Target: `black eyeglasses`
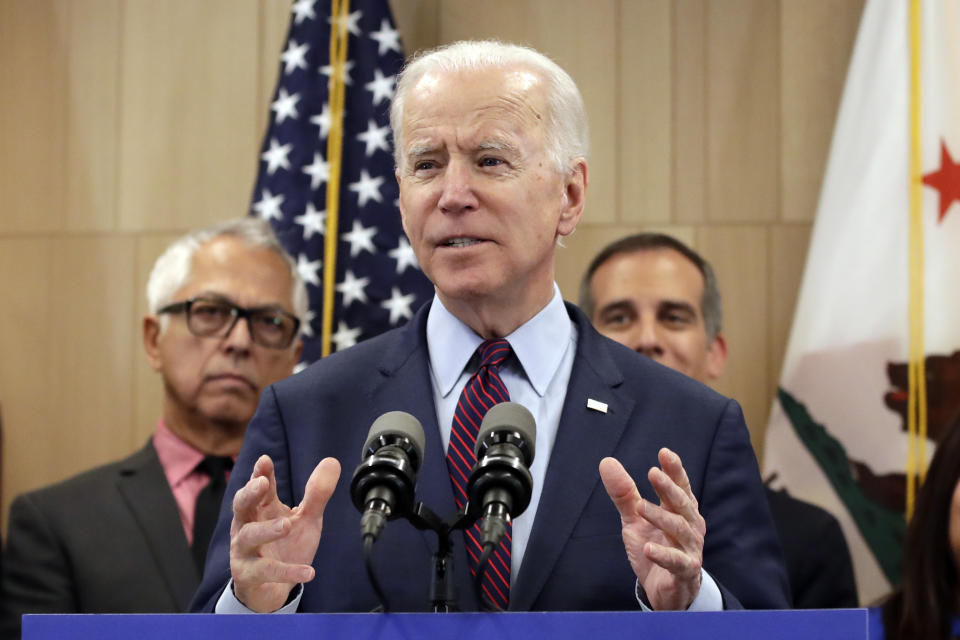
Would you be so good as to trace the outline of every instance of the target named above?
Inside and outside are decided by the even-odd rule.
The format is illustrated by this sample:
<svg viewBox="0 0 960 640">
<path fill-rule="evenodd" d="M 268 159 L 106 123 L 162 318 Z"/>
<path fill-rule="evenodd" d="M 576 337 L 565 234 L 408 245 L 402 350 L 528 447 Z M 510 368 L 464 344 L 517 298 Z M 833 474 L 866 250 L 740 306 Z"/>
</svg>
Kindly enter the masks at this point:
<svg viewBox="0 0 960 640">
<path fill-rule="evenodd" d="M 241 318 L 246 319 L 253 342 L 264 347 L 275 349 L 288 348 L 296 336 L 301 322 L 293 315 L 275 307 L 243 308 L 223 299 L 203 297 L 196 297 L 184 301 L 171 304 L 159 309 L 158 313 L 176 313 L 185 312 L 187 326 L 192 334 L 200 337 L 225 336 L 230 333 Z"/>
</svg>

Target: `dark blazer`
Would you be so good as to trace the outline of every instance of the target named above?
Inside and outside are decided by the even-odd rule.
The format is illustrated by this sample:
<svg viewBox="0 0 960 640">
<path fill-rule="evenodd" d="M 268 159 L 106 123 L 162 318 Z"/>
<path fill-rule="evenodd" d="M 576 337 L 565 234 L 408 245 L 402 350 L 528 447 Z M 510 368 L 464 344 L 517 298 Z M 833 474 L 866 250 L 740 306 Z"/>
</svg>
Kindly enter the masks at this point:
<svg viewBox="0 0 960 640">
<path fill-rule="evenodd" d="M 622 547 L 620 517 L 599 480 L 598 463 L 606 455 L 618 457 L 648 499 L 658 500 L 645 476 L 663 445 L 680 454 L 707 524 L 704 567 L 717 579 L 727 607 L 788 607 L 787 580 L 755 459 L 738 404 L 599 335 L 578 308 L 567 305 L 578 331 L 577 351 L 539 506 L 525 555 L 511 590 L 510 610 L 636 610 L 635 579 Z M 427 439 L 416 497 L 444 518 L 456 511 L 432 396 L 425 332 L 427 309 L 423 308 L 407 325 L 333 355 L 264 391 L 226 493 L 231 496 L 249 477 L 256 458 L 266 452 L 275 462 L 279 498 L 289 505 L 301 502 L 307 478 L 320 458 L 330 455 L 340 460 L 345 471 L 325 511 L 323 534 L 314 563 L 318 576 L 305 586 L 299 610 L 309 612 L 371 611 L 378 603 L 365 575 L 357 511 L 351 503 L 348 486 L 371 423 L 384 412 L 403 409 L 422 421 Z M 435 536 L 400 520 L 389 523 L 375 546 L 374 565 L 392 609 L 400 611 L 426 610 Z M 225 499 L 201 586 L 191 607 L 211 611 L 228 579 L 230 501 Z M 454 574 L 461 610 L 477 610 L 461 539 L 455 536 Z M 588 398 L 608 404 L 607 413 L 586 408 Z"/>
<path fill-rule="evenodd" d="M 11 505 L 0 602 L 3 611 L 0 637 L 16 637 L 23 613 L 81 613 L 184 612 L 199 579 L 172 494 L 152 443 L 143 448 L 126 459 L 82 473 L 66 481 L 18 496 Z"/>
<path fill-rule="evenodd" d="M 767 488 L 767 497 L 782 546 L 787 567 L 793 599 L 793 607 L 798 609 L 855 608 L 859 606 L 858 597 L 852 561 L 841 527 L 835 517 L 822 508 L 790 496 L 786 491 Z"/>
</svg>

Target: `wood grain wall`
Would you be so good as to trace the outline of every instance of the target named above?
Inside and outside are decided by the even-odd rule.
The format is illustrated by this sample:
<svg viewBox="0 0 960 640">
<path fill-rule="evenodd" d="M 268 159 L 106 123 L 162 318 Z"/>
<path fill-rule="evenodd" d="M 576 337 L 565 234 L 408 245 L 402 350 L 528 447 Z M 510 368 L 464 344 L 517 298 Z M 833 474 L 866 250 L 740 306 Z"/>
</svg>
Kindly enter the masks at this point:
<svg viewBox="0 0 960 640">
<path fill-rule="evenodd" d="M 186 230 L 246 213 L 260 144 L 288 20 L 288 0 L 0 0 L 0 405 L 4 424 L 2 514 L 14 495 L 128 453 L 145 442 L 160 411 L 160 384 L 141 355 L 140 330 L 147 270 L 167 242 Z M 664 230 L 689 242 L 713 262 L 721 282 L 730 355 L 729 368 L 716 387 L 742 403 L 755 444 L 760 444 L 786 341 L 837 106 L 863 0 L 391 0 L 408 52 L 461 38 L 491 37 L 527 43 L 549 54 L 573 74 L 585 97 L 593 130 L 589 196 L 584 222 L 559 255 L 558 279 L 565 297 L 575 300 L 578 278 L 595 251 L 608 241 L 637 230 Z"/>
</svg>

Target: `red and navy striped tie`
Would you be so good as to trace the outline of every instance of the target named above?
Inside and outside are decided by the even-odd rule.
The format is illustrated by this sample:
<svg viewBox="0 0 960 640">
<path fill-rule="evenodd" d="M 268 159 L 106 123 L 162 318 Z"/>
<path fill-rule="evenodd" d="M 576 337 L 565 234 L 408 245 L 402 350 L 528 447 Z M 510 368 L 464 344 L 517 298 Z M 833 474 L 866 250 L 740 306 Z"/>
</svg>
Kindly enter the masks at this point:
<svg viewBox="0 0 960 640">
<path fill-rule="evenodd" d="M 458 509 L 462 509 L 468 499 L 466 491 L 467 482 L 476 460 L 474 449 L 476 439 L 483 417 L 492 406 L 509 400 L 509 393 L 499 376 L 499 367 L 511 353 L 510 345 L 505 339 L 484 341 L 478 349 L 480 364 L 476 373 L 469 379 L 462 392 L 455 411 L 447 455 L 447 463 Z M 512 523 L 508 523 L 507 529 L 499 545 L 490 556 L 481 587 L 489 601 L 501 609 L 506 609 L 509 603 Z M 481 553 L 479 522 L 465 532 L 465 543 L 471 574 L 476 576 L 477 566 Z"/>
</svg>

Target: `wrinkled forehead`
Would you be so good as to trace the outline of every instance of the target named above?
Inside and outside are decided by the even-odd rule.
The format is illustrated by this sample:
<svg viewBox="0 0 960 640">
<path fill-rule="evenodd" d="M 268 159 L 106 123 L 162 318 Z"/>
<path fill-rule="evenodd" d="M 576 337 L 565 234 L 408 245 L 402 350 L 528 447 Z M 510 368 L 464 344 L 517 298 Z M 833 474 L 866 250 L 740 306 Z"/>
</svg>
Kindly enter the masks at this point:
<svg viewBox="0 0 960 640">
<path fill-rule="evenodd" d="M 547 114 L 544 80 L 537 72 L 521 67 L 494 67 L 453 71 L 433 70 L 426 73 L 414 84 L 405 100 L 402 114 L 404 147 L 425 130 L 439 126 L 482 127 L 487 124 L 521 128 L 528 131 L 532 128 L 542 128 Z"/>
</svg>

